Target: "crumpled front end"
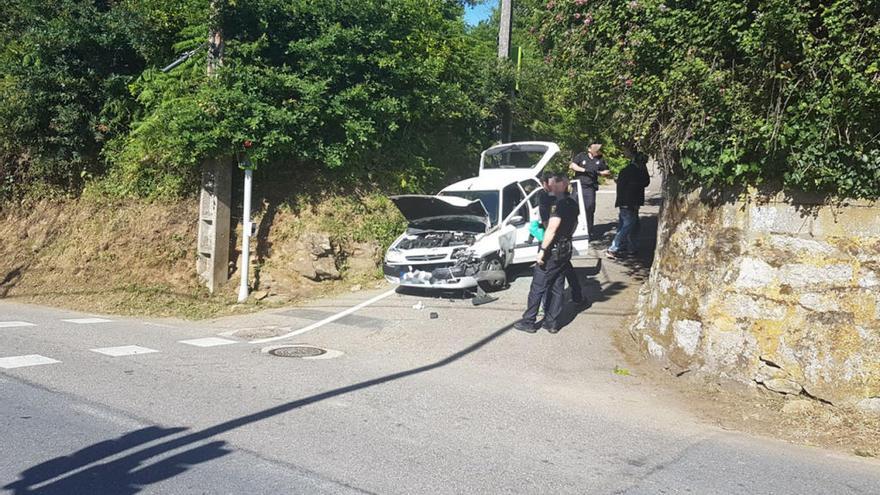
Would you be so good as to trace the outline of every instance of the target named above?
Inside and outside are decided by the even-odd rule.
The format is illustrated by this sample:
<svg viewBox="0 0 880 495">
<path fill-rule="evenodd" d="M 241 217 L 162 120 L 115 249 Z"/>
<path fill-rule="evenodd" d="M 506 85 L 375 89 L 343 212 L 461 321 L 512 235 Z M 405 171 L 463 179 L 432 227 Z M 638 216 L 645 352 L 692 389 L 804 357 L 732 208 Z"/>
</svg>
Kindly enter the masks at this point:
<svg viewBox="0 0 880 495">
<path fill-rule="evenodd" d="M 437 289 L 470 289 L 476 287 L 482 280 L 490 281 L 504 276 L 503 272 L 499 275 L 490 270 L 485 270 L 483 260 L 476 256 L 470 251 L 458 251 L 454 256 L 454 260 L 438 263 L 420 263 L 412 262 L 394 263 L 386 259 L 383 268 L 385 279 L 392 283 L 401 285 L 405 287 L 419 287 Z"/>
</svg>

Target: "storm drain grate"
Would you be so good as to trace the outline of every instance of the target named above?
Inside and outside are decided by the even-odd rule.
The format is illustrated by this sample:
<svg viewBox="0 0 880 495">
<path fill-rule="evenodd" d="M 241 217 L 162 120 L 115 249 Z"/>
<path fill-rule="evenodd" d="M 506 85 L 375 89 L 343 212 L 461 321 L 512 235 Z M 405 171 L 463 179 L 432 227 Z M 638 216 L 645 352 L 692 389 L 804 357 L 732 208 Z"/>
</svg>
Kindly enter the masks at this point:
<svg viewBox="0 0 880 495">
<path fill-rule="evenodd" d="M 304 358 L 320 356 L 326 353 L 327 351 L 318 347 L 308 346 L 285 346 L 270 350 L 269 354 L 279 357 Z"/>
</svg>

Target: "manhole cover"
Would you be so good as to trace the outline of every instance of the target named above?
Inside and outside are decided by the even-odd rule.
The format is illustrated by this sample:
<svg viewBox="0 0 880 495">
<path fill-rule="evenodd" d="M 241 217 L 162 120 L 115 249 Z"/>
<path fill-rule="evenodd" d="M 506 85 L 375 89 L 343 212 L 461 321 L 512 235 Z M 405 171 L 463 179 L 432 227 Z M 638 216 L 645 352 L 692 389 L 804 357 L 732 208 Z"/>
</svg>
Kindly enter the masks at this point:
<svg viewBox="0 0 880 495">
<path fill-rule="evenodd" d="M 303 358 L 320 356 L 326 353 L 326 350 L 317 347 L 307 346 L 286 346 L 273 349 L 269 351 L 269 354 L 279 357 Z"/>
</svg>

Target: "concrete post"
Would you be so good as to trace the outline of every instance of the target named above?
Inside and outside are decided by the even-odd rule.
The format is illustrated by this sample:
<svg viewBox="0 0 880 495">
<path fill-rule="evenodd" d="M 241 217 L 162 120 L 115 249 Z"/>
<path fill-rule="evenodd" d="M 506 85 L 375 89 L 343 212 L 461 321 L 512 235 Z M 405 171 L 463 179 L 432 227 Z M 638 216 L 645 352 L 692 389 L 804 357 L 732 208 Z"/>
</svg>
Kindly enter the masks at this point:
<svg viewBox="0 0 880 495">
<path fill-rule="evenodd" d="M 500 0 L 500 19 L 498 43 L 498 59 L 505 60 L 509 59 L 510 53 L 510 48 L 512 24 L 512 0 Z M 500 142 L 510 142 L 512 138 L 512 106 L 514 95 L 513 89 L 511 88 L 506 102 L 502 103 L 501 114 L 501 121 L 498 138 Z"/>
<path fill-rule="evenodd" d="M 201 282 L 213 293 L 228 280 L 231 189 L 231 165 L 227 159 L 218 158 L 205 161 L 203 166 L 199 213 L 197 273 Z"/>
</svg>

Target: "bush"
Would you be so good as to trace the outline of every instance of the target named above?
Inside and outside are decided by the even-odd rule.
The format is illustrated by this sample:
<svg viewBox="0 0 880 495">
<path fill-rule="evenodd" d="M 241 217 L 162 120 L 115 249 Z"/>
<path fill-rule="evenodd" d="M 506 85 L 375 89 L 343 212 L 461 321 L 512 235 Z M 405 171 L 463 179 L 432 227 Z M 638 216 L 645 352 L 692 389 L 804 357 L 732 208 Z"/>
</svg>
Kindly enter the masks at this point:
<svg viewBox="0 0 880 495">
<path fill-rule="evenodd" d="M 707 185 L 776 183 L 782 186 L 855 198 L 880 197 L 880 116 L 880 2 L 839 0 L 821 4 L 772 0 L 753 2 L 722 0 L 707 2 L 644 0 L 586 0 L 548 1 L 534 17 L 535 35 L 548 59 L 558 70 L 571 70 L 561 90 L 569 107 L 582 110 L 597 134 L 605 132 L 614 140 L 636 140 L 644 150 L 657 156 L 683 180 Z"/>
</svg>

